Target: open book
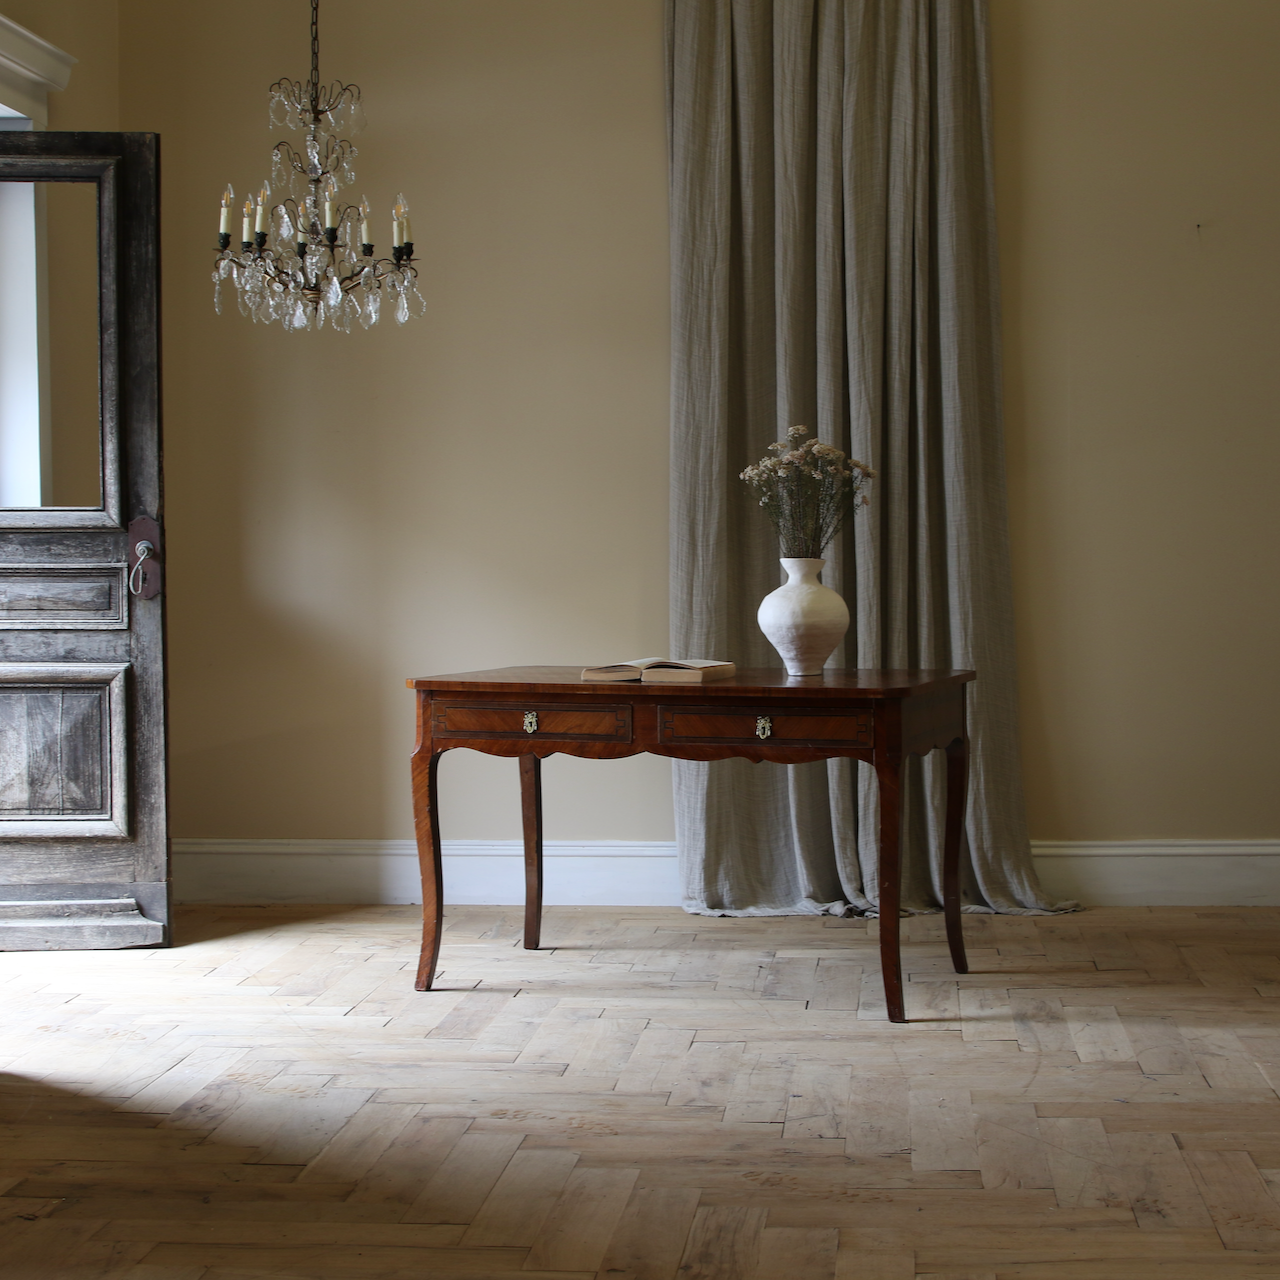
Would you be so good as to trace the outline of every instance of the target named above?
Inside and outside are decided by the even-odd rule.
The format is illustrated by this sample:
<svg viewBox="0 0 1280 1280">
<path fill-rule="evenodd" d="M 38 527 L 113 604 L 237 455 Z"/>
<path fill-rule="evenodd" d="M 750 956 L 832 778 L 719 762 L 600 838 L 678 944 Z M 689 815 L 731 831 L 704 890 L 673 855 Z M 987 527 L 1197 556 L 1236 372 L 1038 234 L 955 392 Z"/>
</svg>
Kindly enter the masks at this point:
<svg viewBox="0 0 1280 1280">
<path fill-rule="evenodd" d="M 682 683 L 698 683 L 732 677 L 737 669 L 733 663 L 716 660 L 695 660 L 679 661 L 656 658 L 647 658 L 598 667 L 587 667 L 582 672 L 581 680 L 615 682 L 641 680 L 645 682 Z"/>
</svg>

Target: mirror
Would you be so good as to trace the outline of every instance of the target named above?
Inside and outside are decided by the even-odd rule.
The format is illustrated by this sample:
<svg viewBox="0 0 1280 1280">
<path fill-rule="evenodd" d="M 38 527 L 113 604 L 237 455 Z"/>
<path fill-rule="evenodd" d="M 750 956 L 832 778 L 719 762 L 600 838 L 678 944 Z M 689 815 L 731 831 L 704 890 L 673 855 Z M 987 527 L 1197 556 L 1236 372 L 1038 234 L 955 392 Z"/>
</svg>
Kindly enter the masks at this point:
<svg viewBox="0 0 1280 1280">
<path fill-rule="evenodd" d="M 103 505 L 101 456 L 98 185 L 95 181 L 36 182 L 1 179 L 0 184 L 0 508 L 98 508 Z"/>
</svg>

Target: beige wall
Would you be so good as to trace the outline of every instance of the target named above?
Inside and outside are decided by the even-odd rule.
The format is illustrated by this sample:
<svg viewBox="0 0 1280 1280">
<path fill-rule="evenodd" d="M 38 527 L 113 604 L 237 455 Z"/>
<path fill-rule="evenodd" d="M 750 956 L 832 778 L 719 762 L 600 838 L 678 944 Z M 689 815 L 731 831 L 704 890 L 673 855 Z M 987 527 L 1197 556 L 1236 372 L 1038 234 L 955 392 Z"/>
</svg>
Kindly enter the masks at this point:
<svg viewBox="0 0 1280 1280">
<path fill-rule="evenodd" d="M 211 312 L 208 273 L 216 196 L 228 178 L 243 192 L 266 172 L 265 88 L 276 76 L 307 71 L 303 0 L 257 6 L 251 39 L 192 39 L 197 5 L 120 0 L 120 124 L 163 133 L 174 822 L 182 837 L 391 837 L 410 833 L 404 765 L 412 731 L 403 675 L 530 661 L 603 660 L 665 649 L 667 304 L 661 0 L 325 0 L 325 72 L 363 84 L 370 122 L 357 163 L 358 185 L 381 211 L 401 186 L 411 198 L 431 315 L 423 322 L 351 335 L 291 335 Z M 1027 769 L 1034 835 L 1048 839 L 1280 837 L 1269 721 L 1276 701 L 1276 281 L 1275 59 L 1280 10 L 1273 0 L 992 0 L 1000 218 L 1006 289 L 1010 461 Z M 548 834 L 561 838 L 669 839 L 667 767 L 655 759 L 599 764 L 552 759 L 548 768 Z M 28 0 L 5 11 L 82 59 L 54 113 L 55 127 L 111 127 L 115 5 Z M 507 839 L 517 833 L 513 764 L 459 753 L 446 762 L 446 836 Z"/>
<path fill-rule="evenodd" d="M 1280 129 L 1280 5 L 1273 0 L 993 0 L 998 197 L 1005 290 L 1008 431 L 1025 752 L 1033 834 L 1051 840 L 1280 837 L 1280 791 L 1274 721 L 1280 698 L 1280 506 L 1275 493 L 1280 467 L 1278 136 Z"/>
<path fill-rule="evenodd" d="M 125 124 L 163 134 L 167 464 L 169 509 L 174 832 L 188 837 L 390 837 L 411 834 L 406 775 L 413 726 L 405 676 L 529 662 L 593 662 L 663 650 L 666 636 L 667 264 L 660 4 L 576 0 L 326 1 L 322 73 L 362 84 L 370 127 L 358 141 L 356 196 L 367 191 L 382 229 L 398 189 L 410 197 L 429 317 L 401 328 L 387 321 L 369 333 L 298 335 L 213 313 L 209 278 L 217 199 L 226 180 L 243 192 L 263 179 L 276 134 L 266 128 L 267 86 L 280 75 L 307 77 L 306 4 L 260 5 L 235 60 L 190 36 L 191 7 L 162 0 L 128 0 L 121 6 Z M 669 766 L 654 758 L 609 765 L 557 759 L 546 769 L 549 836 L 663 839 L 670 835 Z M 515 763 L 461 752 L 446 761 L 445 835 L 463 839 L 518 835 Z"/>
</svg>

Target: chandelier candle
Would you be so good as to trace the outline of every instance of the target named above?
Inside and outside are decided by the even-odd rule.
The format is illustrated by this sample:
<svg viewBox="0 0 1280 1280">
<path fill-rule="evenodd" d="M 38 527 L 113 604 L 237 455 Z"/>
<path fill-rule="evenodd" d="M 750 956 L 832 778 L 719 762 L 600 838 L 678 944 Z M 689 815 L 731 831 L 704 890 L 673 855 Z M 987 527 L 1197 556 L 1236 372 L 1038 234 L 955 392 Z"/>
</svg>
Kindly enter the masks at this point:
<svg viewBox="0 0 1280 1280">
<path fill-rule="evenodd" d="M 380 319 L 384 296 L 392 305 L 399 324 L 424 313 L 426 305 L 417 287 L 407 201 L 401 193 L 394 205 L 392 258 L 377 258 L 369 234 L 370 207 L 366 198 L 357 207 L 341 202 L 341 188 L 354 182 L 351 164 L 357 149 L 339 131 L 357 132 L 363 120 L 359 87 L 338 82 L 322 86 L 319 77 L 318 0 L 311 0 L 311 73 L 306 83 L 281 79 L 270 87 L 270 123 L 300 130 L 305 137 L 300 151 L 284 140 L 272 149 L 273 182 L 284 198 L 271 207 L 271 187 L 264 182 L 256 200 L 245 200 L 240 252 L 232 251 L 229 226 L 235 195 L 229 184 L 220 202 L 217 264 L 213 273 L 215 309 L 221 314 L 221 289 L 227 280 L 234 286 L 241 313 L 263 323 L 278 321 L 289 330 L 322 329 L 326 322 L 347 333 L 355 321 L 367 329 Z"/>
</svg>

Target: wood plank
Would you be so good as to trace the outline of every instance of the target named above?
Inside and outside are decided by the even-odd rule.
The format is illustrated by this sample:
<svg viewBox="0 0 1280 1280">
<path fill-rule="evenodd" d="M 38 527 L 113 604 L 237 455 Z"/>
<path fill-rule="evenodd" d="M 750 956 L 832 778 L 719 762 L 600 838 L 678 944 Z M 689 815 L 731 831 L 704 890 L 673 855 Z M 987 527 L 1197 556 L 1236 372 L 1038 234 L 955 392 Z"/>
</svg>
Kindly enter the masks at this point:
<svg viewBox="0 0 1280 1280">
<path fill-rule="evenodd" d="M 1083 1005 L 1069 1004 L 1064 1000 L 1062 1005 L 1072 1043 L 1082 1062 L 1133 1061 L 1136 1056 L 1115 1008 L 1108 1005 Z"/>
<path fill-rule="evenodd" d="M 913 1168 L 922 1170 L 981 1169 L 973 1112 L 967 1088 L 912 1088 L 909 1100 L 909 1118 Z"/>
<path fill-rule="evenodd" d="M 834 1280 L 839 1239 L 839 1231 L 833 1228 L 784 1228 L 764 1228 L 759 1237 L 759 1251 L 753 1280 Z"/>
<path fill-rule="evenodd" d="M 1010 990 L 1009 994 L 1018 1042 L 1024 1053 L 1050 1053 L 1075 1050 L 1060 1000 L 1049 997 L 1036 997 Z"/>
<path fill-rule="evenodd" d="M 1129 1202 L 1140 1227 L 1203 1229 L 1214 1225 L 1173 1136 L 1166 1133 L 1123 1132 L 1110 1134 L 1108 1140 L 1116 1160 L 1113 1177 L 1116 1190 Z"/>
<path fill-rule="evenodd" d="M 680 1280 L 739 1280 L 754 1274 L 758 1260 L 760 1239 L 766 1218 L 765 1210 L 731 1206 L 727 1207 L 705 1207 L 697 1210 L 679 1267 Z"/>
<path fill-rule="evenodd" d="M 1216 1228 L 1227 1248 L 1280 1254 L 1280 1206 L 1248 1154 L 1237 1151 L 1198 1151 L 1186 1152 L 1186 1159 Z"/>
<path fill-rule="evenodd" d="M 340 1181 L 365 1178 L 391 1145 L 404 1131 L 417 1114 L 419 1106 L 369 1102 L 358 1110 L 299 1174 L 299 1181 Z"/>
<path fill-rule="evenodd" d="M 612 1280 L 674 1280 L 698 1207 L 698 1192 L 692 1189 L 642 1188 L 633 1192 L 607 1247 L 598 1272 Z"/>
<path fill-rule="evenodd" d="M 985 1103 L 974 1106 L 978 1159 L 984 1188 L 1011 1190 L 1043 1189 L 1054 1186 L 1034 1106 L 1031 1102 L 1011 1102 L 1002 1104 Z"/>
<path fill-rule="evenodd" d="M 1009 992 L 995 988 L 961 988 L 959 992 L 959 1011 L 963 1035 L 966 1040 L 1017 1040 L 1017 1032 L 1014 1022 L 1012 1005 Z"/>
<path fill-rule="evenodd" d="M 463 1247 L 530 1247 L 538 1236 L 578 1160 L 577 1154 L 568 1151 L 543 1149 L 525 1152 L 517 1151 L 511 1158 L 479 1210 L 461 1242 Z"/>
<path fill-rule="evenodd" d="M 783 1134 L 785 1140 L 812 1138 L 844 1138 L 846 1134 L 852 1068 L 819 1060 L 801 1060 L 796 1063 L 790 1082 Z"/>
<path fill-rule="evenodd" d="M 525 1264 L 525 1270 L 597 1271 L 629 1201 L 639 1174 L 639 1169 L 574 1168 L 554 1205 L 534 1240 Z"/>
<path fill-rule="evenodd" d="M 728 1100 L 744 1048 L 742 1043 L 694 1042 L 679 1063 L 672 1063 L 657 1079 L 656 1088 L 670 1088 L 668 1104 L 672 1108 L 690 1106 L 724 1106 Z"/>
<path fill-rule="evenodd" d="M 357 1181 L 350 1195 L 351 1202 L 394 1206 L 411 1221 L 431 1221 L 414 1217 L 410 1210 L 471 1123 L 467 1118 L 419 1116 L 417 1104 L 410 1104 L 415 1113 L 378 1154 L 366 1171 L 360 1171 L 364 1154 L 373 1152 L 387 1131 L 380 1127 L 368 1131 L 367 1147 L 356 1134 L 357 1144 L 348 1175 Z M 398 1115 L 409 1109 L 396 1104 L 375 1102 L 365 1107 L 391 1108 Z M 388 1127 L 394 1127 L 393 1119 L 388 1121 Z M 376 1119 L 376 1113 L 371 1113 L 370 1120 Z"/>
<path fill-rule="evenodd" d="M 1038 1123 L 1054 1190 L 1060 1207 L 1128 1207 L 1128 1199 L 1117 1189 L 1114 1169 L 1117 1159 L 1100 1120 L 1086 1117 L 1039 1117 Z"/>
<path fill-rule="evenodd" d="M 911 1133 L 909 1117 L 910 1086 L 905 1078 L 858 1074 L 850 1077 L 847 1128 L 845 1151 L 849 1157 L 860 1160 L 907 1154 L 911 1147 Z"/>
<path fill-rule="evenodd" d="M 409 1208 L 404 1217 L 405 1222 L 438 1223 L 471 1223 L 519 1147 L 523 1134 L 467 1132 L 458 1137 Z"/>
<path fill-rule="evenodd" d="M 914 1252 L 908 1249 L 900 1250 L 866 1250 L 855 1247 L 846 1247 L 844 1241 L 846 1233 L 841 1231 L 841 1246 L 837 1257 L 835 1280 L 916 1280 L 917 1275 Z"/>
</svg>

